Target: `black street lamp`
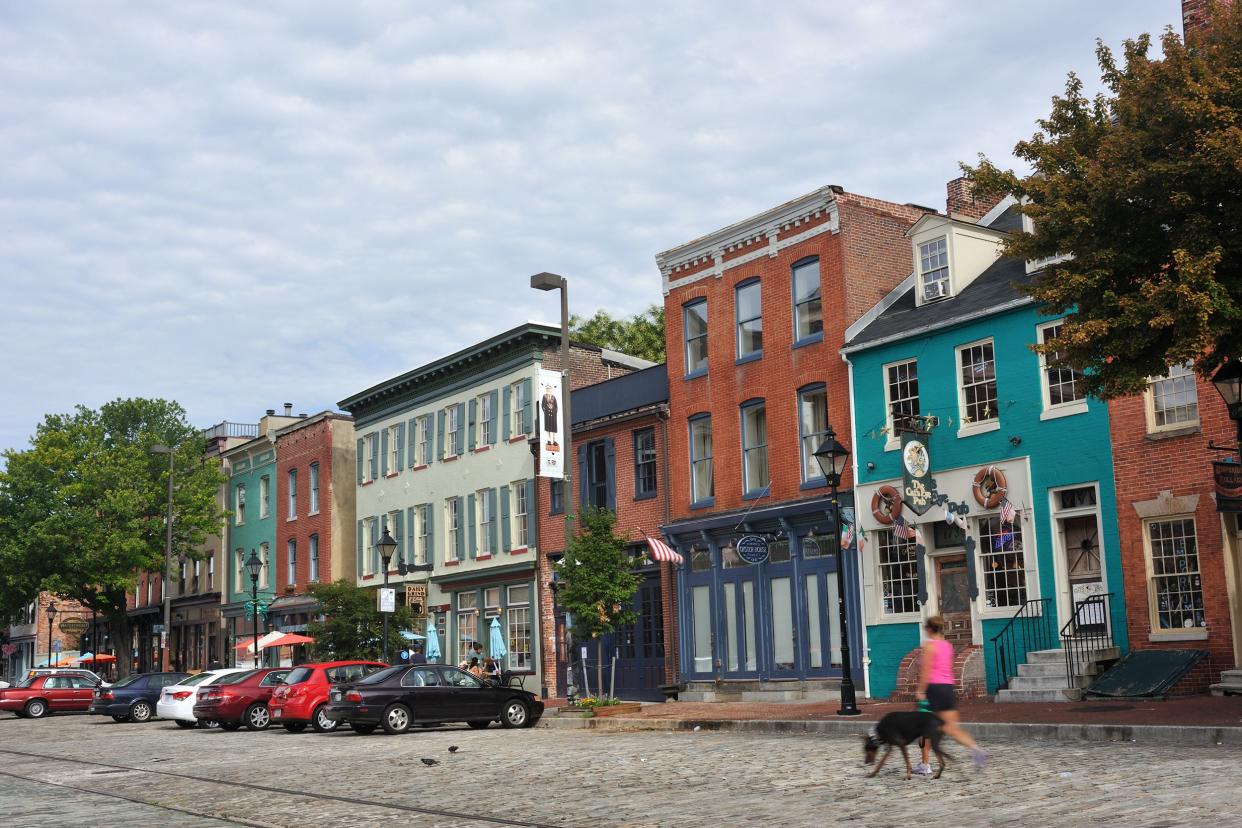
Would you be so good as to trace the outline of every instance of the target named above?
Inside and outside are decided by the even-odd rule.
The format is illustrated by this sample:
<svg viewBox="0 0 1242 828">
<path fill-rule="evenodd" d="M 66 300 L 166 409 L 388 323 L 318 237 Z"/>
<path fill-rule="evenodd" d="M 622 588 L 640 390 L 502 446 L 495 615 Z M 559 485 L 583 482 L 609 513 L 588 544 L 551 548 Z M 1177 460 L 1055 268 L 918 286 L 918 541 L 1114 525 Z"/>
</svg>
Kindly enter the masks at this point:
<svg viewBox="0 0 1242 828">
<path fill-rule="evenodd" d="M 390 534 L 386 527 L 381 537 L 375 544 L 382 560 L 383 576 L 383 589 L 388 590 L 389 565 L 397 547 L 397 543 Z M 383 661 L 389 664 L 388 645 L 389 612 L 382 612 L 383 618 Z"/>
<path fill-rule="evenodd" d="M 841 634 L 842 677 L 840 686 L 841 706 L 837 712 L 838 716 L 853 716 L 862 714 L 856 703 L 855 687 L 853 683 L 850 650 L 843 552 L 841 548 L 838 490 L 849 454 L 849 449 L 837 441 L 834 430 L 829 426 L 823 441 L 814 454 L 830 488 L 831 518 L 834 522 L 832 534 L 836 557 L 839 623 Z"/>
<path fill-rule="evenodd" d="M 47 667 L 51 669 L 52 665 L 53 627 L 54 619 L 58 612 L 55 602 L 51 600 L 46 610 L 49 624 L 49 630 L 48 655 Z"/>
<path fill-rule="evenodd" d="M 255 655 L 255 666 L 259 667 L 259 613 L 257 595 L 257 586 L 258 580 L 264 566 L 263 562 L 252 547 L 251 554 L 245 565 L 250 577 L 252 584 L 253 635 L 253 643 Z"/>
<path fill-rule="evenodd" d="M 1242 362 L 1231 359 L 1223 364 L 1212 378 L 1212 382 L 1218 392 L 1224 400 L 1227 406 L 1229 416 L 1236 422 L 1239 446 L 1242 449 Z"/>
</svg>

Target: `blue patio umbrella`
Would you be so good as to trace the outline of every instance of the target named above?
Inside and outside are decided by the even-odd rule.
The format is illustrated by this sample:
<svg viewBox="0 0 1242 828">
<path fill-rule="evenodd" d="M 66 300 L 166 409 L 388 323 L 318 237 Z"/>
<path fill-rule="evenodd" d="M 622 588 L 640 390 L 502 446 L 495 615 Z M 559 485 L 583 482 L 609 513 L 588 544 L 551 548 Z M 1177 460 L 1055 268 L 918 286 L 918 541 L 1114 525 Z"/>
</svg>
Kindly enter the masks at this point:
<svg viewBox="0 0 1242 828">
<path fill-rule="evenodd" d="M 398 633 L 404 638 L 411 641 L 418 640 L 423 640 L 425 636 L 407 630 L 403 630 Z"/>
<path fill-rule="evenodd" d="M 497 618 L 492 618 L 490 627 L 489 648 L 489 656 L 499 664 L 505 657 L 508 653 L 500 625 Z"/>
<path fill-rule="evenodd" d="M 427 628 L 425 656 L 429 662 L 437 662 L 442 656 L 437 632 L 434 626 L 429 624 Z"/>
</svg>

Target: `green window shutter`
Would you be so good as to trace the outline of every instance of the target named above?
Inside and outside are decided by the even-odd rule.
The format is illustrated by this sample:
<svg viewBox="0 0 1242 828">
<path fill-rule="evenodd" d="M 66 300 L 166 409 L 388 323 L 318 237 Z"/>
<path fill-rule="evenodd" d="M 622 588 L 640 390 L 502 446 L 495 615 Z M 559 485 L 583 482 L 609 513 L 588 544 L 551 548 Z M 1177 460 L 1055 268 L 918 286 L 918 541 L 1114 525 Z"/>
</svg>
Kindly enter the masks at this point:
<svg viewBox="0 0 1242 828">
<path fill-rule="evenodd" d="M 501 541 L 500 550 L 507 552 L 512 548 L 511 541 L 510 510 L 510 501 L 511 497 L 510 490 L 511 486 L 504 486 L 497 490 L 499 494 L 501 537 Z"/>
<path fill-rule="evenodd" d="M 466 519 L 464 503 L 464 498 L 458 497 L 456 499 L 458 519 L 458 530 L 456 534 L 456 545 L 455 552 L 456 560 L 460 561 L 464 559 L 466 528 Z"/>
<path fill-rule="evenodd" d="M 525 540 L 527 547 L 531 549 L 536 549 L 536 536 L 538 521 L 538 516 L 534 507 L 535 501 L 535 485 L 536 481 L 532 478 L 525 481 L 526 491 L 527 513 L 527 536 Z"/>
<path fill-rule="evenodd" d="M 466 415 L 466 405 L 460 402 L 457 406 L 457 445 L 460 453 L 465 445 Z"/>
<path fill-rule="evenodd" d="M 357 523 L 356 563 L 355 581 L 362 576 L 364 569 L 364 550 L 363 546 L 364 540 L 364 520 L 359 519 Z"/>
<path fill-rule="evenodd" d="M 511 436 L 511 425 L 510 421 L 511 415 L 511 389 L 509 385 L 505 385 L 503 389 L 501 419 L 502 425 L 501 438 L 507 441 Z"/>
<path fill-rule="evenodd" d="M 397 467 L 392 471 L 400 471 L 405 465 L 404 461 L 405 457 L 405 444 L 406 424 L 403 422 L 398 424 L 397 429 L 396 461 Z"/>
<path fill-rule="evenodd" d="M 368 436 L 368 442 L 373 449 L 370 461 L 370 473 L 371 479 L 375 480 L 379 478 L 379 454 L 378 447 L 379 439 L 377 434 L 373 433 Z"/>
<path fill-rule="evenodd" d="M 466 499 L 466 516 L 468 527 L 468 542 L 467 551 L 468 557 L 472 559 L 476 557 L 477 552 L 476 539 L 477 528 L 476 524 L 475 503 L 475 494 L 469 494 Z"/>
<path fill-rule="evenodd" d="M 468 404 L 468 415 L 467 428 L 468 450 L 473 450 L 476 448 L 477 416 L 477 399 L 471 398 Z"/>
<path fill-rule="evenodd" d="M 490 514 L 492 519 L 489 528 L 490 540 L 490 546 L 494 555 L 499 548 L 497 543 L 499 518 L 497 509 L 498 493 L 499 489 L 489 489 L 487 492 L 489 503 Z"/>
<path fill-rule="evenodd" d="M 393 531 L 394 538 L 397 542 L 397 556 L 398 560 L 404 560 L 405 536 L 403 524 L 404 514 L 401 510 L 398 510 L 393 517 L 395 524 Z"/>
<path fill-rule="evenodd" d="M 400 557 L 402 562 L 416 563 L 416 540 L 417 536 L 416 511 L 416 507 L 410 506 L 407 510 L 406 524 L 408 529 L 406 533 L 407 539 L 400 544 Z"/>
<path fill-rule="evenodd" d="M 385 427 L 380 430 L 380 477 L 386 477 L 389 471 L 388 465 L 389 453 L 389 429 Z"/>
<path fill-rule="evenodd" d="M 615 441 L 610 437 L 605 439 L 606 477 L 606 491 L 607 507 L 615 512 L 616 511 L 615 472 Z"/>
<path fill-rule="evenodd" d="M 522 380 L 524 395 L 524 402 L 522 414 L 522 430 L 525 435 L 531 436 L 535 433 L 532 429 L 532 378 L 526 378 Z"/>
<path fill-rule="evenodd" d="M 408 438 L 407 445 L 407 454 L 408 466 L 412 468 L 416 465 L 416 460 L 417 456 L 416 445 L 418 432 L 417 425 L 417 418 L 409 420 L 406 426 Z"/>
<path fill-rule="evenodd" d="M 435 542 L 434 521 L 434 517 L 435 509 L 429 504 L 425 511 L 427 524 L 426 527 L 427 549 L 428 551 L 426 563 L 434 563 L 437 547 Z"/>
<path fill-rule="evenodd" d="M 364 453 L 364 441 L 360 437 L 357 441 L 357 453 L 356 457 L 357 477 L 357 484 L 361 485 L 364 479 L 363 468 L 365 454 Z"/>
<path fill-rule="evenodd" d="M 437 459 L 443 459 L 445 455 L 445 409 L 440 409 L 437 413 Z"/>
<path fill-rule="evenodd" d="M 498 412 L 497 410 L 499 396 L 497 390 L 489 391 L 491 416 L 492 416 L 489 442 L 490 446 L 496 444 Z"/>
</svg>

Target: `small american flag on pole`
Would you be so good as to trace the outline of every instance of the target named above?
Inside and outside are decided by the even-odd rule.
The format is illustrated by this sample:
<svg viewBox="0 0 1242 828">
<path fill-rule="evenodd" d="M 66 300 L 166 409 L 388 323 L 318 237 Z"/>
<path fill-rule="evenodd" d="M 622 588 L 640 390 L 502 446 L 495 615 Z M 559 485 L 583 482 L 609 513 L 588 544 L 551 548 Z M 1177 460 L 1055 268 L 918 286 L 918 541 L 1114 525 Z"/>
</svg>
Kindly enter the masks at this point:
<svg viewBox="0 0 1242 828">
<path fill-rule="evenodd" d="M 917 533 L 901 516 L 897 516 L 894 520 L 893 527 L 893 532 L 894 536 L 904 539 L 915 540 Z"/>
<path fill-rule="evenodd" d="M 1000 509 L 1000 519 L 1003 524 L 1013 524 L 1018 512 L 1010 500 L 1006 498 L 1002 501 Z"/>
<path fill-rule="evenodd" d="M 675 564 L 681 564 L 685 561 L 682 556 L 666 544 L 657 538 L 651 537 L 644 532 L 644 536 L 651 553 L 652 558 L 657 561 L 666 561 Z"/>
</svg>

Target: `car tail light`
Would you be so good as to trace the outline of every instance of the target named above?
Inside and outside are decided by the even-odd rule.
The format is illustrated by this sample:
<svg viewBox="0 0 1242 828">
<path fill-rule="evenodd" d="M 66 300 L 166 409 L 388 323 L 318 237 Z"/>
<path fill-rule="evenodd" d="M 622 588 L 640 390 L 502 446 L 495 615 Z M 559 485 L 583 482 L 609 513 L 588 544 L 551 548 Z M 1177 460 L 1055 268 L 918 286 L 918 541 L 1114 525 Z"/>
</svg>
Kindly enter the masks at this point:
<svg viewBox="0 0 1242 828">
<path fill-rule="evenodd" d="M 103 690 L 99 692 L 99 698 L 102 700 L 111 700 L 114 698 L 113 694 L 111 690 Z"/>
<path fill-rule="evenodd" d="M 351 702 L 357 702 L 359 703 L 363 701 L 363 697 L 361 693 L 355 690 L 350 690 L 345 695 L 345 700 Z"/>
<path fill-rule="evenodd" d="M 179 691 L 172 693 L 172 698 L 177 701 L 182 701 L 188 698 L 193 695 L 193 691 Z"/>
</svg>

